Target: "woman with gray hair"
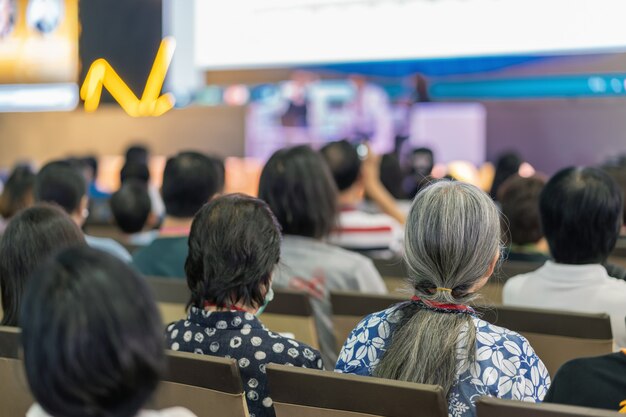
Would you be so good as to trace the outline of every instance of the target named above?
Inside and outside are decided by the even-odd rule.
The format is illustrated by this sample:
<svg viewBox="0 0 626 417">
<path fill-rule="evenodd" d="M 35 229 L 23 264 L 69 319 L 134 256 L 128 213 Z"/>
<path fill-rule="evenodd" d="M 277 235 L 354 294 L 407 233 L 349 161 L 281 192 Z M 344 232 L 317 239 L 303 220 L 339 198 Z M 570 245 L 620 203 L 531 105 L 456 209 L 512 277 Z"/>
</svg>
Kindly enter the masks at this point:
<svg viewBox="0 0 626 417">
<path fill-rule="evenodd" d="M 477 298 L 476 292 L 485 285 L 497 265 L 501 251 L 499 211 L 488 195 L 474 186 L 460 182 L 442 181 L 428 186 L 417 195 L 411 207 L 405 230 L 405 261 L 415 296 L 409 301 L 395 305 L 384 311 L 369 315 L 358 324 L 345 343 L 336 366 L 337 372 L 372 376 L 442 386 L 447 397 L 450 417 L 475 416 L 474 402 L 480 395 L 534 402 L 542 401 L 550 384 L 550 378 L 544 365 L 523 336 L 481 320 L 468 304 Z"/>
</svg>

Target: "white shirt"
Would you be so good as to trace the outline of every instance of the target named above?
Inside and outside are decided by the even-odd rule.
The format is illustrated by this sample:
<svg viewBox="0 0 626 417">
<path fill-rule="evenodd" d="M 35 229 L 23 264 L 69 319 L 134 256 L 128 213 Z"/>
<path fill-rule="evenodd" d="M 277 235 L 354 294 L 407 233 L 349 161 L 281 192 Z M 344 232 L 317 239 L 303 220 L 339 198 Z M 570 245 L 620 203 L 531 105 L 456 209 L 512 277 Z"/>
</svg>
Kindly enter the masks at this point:
<svg viewBox="0 0 626 417">
<path fill-rule="evenodd" d="M 394 252 L 400 252 L 403 232 L 403 228 L 396 220 L 384 213 L 376 214 L 369 213 L 358 209 L 342 209 L 339 216 L 339 226 L 332 231 L 328 239 L 328 242 L 346 249 L 359 251 L 380 250 L 390 249 Z"/>
<path fill-rule="evenodd" d="M 626 281 L 609 277 L 605 268 L 599 264 L 573 265 L 556 263 L 548 260 L 542 267 L 535 271 L 510 278 L 505 284 L 503 291 L 503 305 L 535 308 L 554 309 L 587 313 L 607 313 L 610 317 L 614 341 L 620 348 L 626 348 Z"/>
<path fill-rule="evenodd" d="M 188 410 L 184 408 L 180 407 L 175 407 L 157 411 L 145 410 L 140 411 L 136 417 L 198 417 Z M 33 404 L 27 412 L 25 417 L 52 417 L 42 409 L 42 407 L 38 404 Z"/>
</svg>

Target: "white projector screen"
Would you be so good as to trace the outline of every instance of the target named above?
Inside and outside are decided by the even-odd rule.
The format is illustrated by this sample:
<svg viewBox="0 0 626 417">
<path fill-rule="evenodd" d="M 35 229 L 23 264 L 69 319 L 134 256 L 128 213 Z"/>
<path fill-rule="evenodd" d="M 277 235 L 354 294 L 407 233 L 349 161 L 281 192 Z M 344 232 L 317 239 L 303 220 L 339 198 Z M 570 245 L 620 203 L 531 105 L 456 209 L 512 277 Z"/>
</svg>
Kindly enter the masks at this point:
<svg viewBox="0 0 626 417">
<path fill-rule="evenodd" d="M 221 0 L 195 0 L 194 24 L 195 28 L 194 51 L 195 65 L 200 69 L 228 69 L 345 62 L 401 60 L 512 54 L 545 54 L 579 52 L 618 51 L 626 49 L 626 0 Z"/>
</svg>

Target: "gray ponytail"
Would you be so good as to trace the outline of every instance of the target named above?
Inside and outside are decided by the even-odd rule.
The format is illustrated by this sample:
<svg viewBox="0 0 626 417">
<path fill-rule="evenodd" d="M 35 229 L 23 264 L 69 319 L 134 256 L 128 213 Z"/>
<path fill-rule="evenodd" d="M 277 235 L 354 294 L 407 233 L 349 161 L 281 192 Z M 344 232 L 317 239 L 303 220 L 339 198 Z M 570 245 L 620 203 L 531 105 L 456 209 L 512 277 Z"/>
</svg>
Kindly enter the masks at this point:
<svg viewBox="0 0 626 417">
<path fill-rule="evenodd" d="M 424 300 L 446 303 L 467 304 L 476 297 L 469 291 L 475 283 L 486 275 L 495 256 L 500 249 L 500 217 L 498 209 L 488 195 L 474 186 L 459 182 L 439 181 L 421 191 L 416 197 L 411 207 L 405 230 L 405 263 L 416 295 Z M 386 378 L 429 384 L 441 385 L 447 395 L 456 382 L 458 373 L 464 370 L 457 369 L 458 362 L 471 363 L 475 355 L 476 332 L 471 317 L 467 314 L 443 313 L 421 308 L 412 302 L 404 311 L 404 318 L 395 330 L 389 347 L 374 372 L 375 376 Z M 435 288 L 449 288 L 452 292 L 436 291 Z"/>
</svg>

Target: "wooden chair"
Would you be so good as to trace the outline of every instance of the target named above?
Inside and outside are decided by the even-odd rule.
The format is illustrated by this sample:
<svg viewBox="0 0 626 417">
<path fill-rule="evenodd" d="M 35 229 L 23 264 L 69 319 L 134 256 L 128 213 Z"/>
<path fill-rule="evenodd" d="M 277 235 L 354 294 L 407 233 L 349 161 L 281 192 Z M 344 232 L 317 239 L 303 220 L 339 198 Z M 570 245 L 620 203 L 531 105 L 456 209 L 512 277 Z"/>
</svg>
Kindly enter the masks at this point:
<svg viewBox="0 0 626 417">
<path fill-rule="evenodd" d="M 199 417 L 211 417 L 215 416 L 228 417 L 245 417 L 249 415 L 242 383 L 236 361 L 232 359 L 188 353 L 167 351 L 168 366 L 167 371 L 154 397 L 152 407 L 159 409 L 177 406 L 182 406 L 192 411 Z"/>
<path fill-rule="evenodd" d="M 273 301 L 269 303 L 266 309 L 260 317 L 263 324 L 271 331 L 291 335 L 299 341 L 303 342 L 318 350 L 320 345 L 313 309 L 309 297 L 306 293 L 284 289 L 276 289 Z"/>
<path fill-rule="evenodd" d="M 614 417 L 623 416 L 623 414 L 611 411 L 591 408 L 554 404 L 542 403 L 537 404 L 518 401 L 506 400 L 489 397 L 480 397 L 476 403 L 477 417 L 582 417 Z"/>
<path fill-rule="evenodd" d="M 17 328 L 0 326 L 0 382 L 0 414 L 4 417 L 24 417 L 30 406 L 34 403 L 34 399 L 30 393 L 24 370 L 22 361 L 19 357 L 20 343 L 19 337 L 21 331 Z"/>
<path fill-rule="evenodd" d="M 535 270 L 542 266 L 542 263 L 517 261 L 510 261 L 506 260 L 489 280 L 485 286 L 478 292 L 481 296 L 480 300 L 481 304 L 498 306 L 502 305 L 502 293 L 505 282 L 510 278 L 517 275 L 527 273 Z"/>
<path fill-rule="evenodd" d="M 212 417 L 216 415 L 228 417 L 248 417 L 248 412 L 243 387 L 235 360 L 194 354 L 167 351 L 167 371 L 151 403 L 146 407 L 159 409 L 176 406 L 187 407 L 199 417 Z M 23 368 L 23 364 L 18 355 L 20 343 L 19 338 L 20 330 L 12 327 L 0 327 L 0 399 L 0 416 L 5 417 L 23 417 L 28 409 L 35 401 L 29 391 Z"/>
<path fill-rule="evenodd" d="M 407 276 L 406 267 L 403 260 L 399 258 L 393 259 L 373 259 L 374 265 L 382 277 L 390 294 L 397 295 L 405 295 L 410 292 L 410 287 L 407 280 Z"/>
<path fill-rule="evenodd" d="M 526 337 L 537 354 L 545 364 L 550 374 L 554 375 L 562 364 L 572 359 L 583 357 L 604 355 L 613 352 L 613 340 L 610 319 L 607 314 L 592 314 L 502 306 L 496 308 L 476 306 L 476 310 L 483 319 L 491 323 L 519 333 Z"/>
<path fill-rule="evenodd" d="M 395 304 L 409 299 L 408 295 L 404 297 L 396 296 L 367 294 L 352 292 L 331 292 L 330 297 L 333 313 L 333 323 L 334 331 L 337 343 L 337 351 L 340 351 L 349 334 L 363 318 L 369 314 L 386 309 Z"/>
<path fill-rule="evenodd" d="M 168 324 L 187 317 L 186 309 L 186 305 L 190 298 L 190 291 L 184 278 L 178 278 L 146 277 L 147 282 L 153 290 L 164 324 Z"/>
<path fill-rule="evenodd" d="M 448 417 L 447 403 L 441 387 L 370 377 L 348 375 L 281 365 L 271 364 L 266 367 L 269 387 L 277 417 L 416 417 Z"/>
</svg>

